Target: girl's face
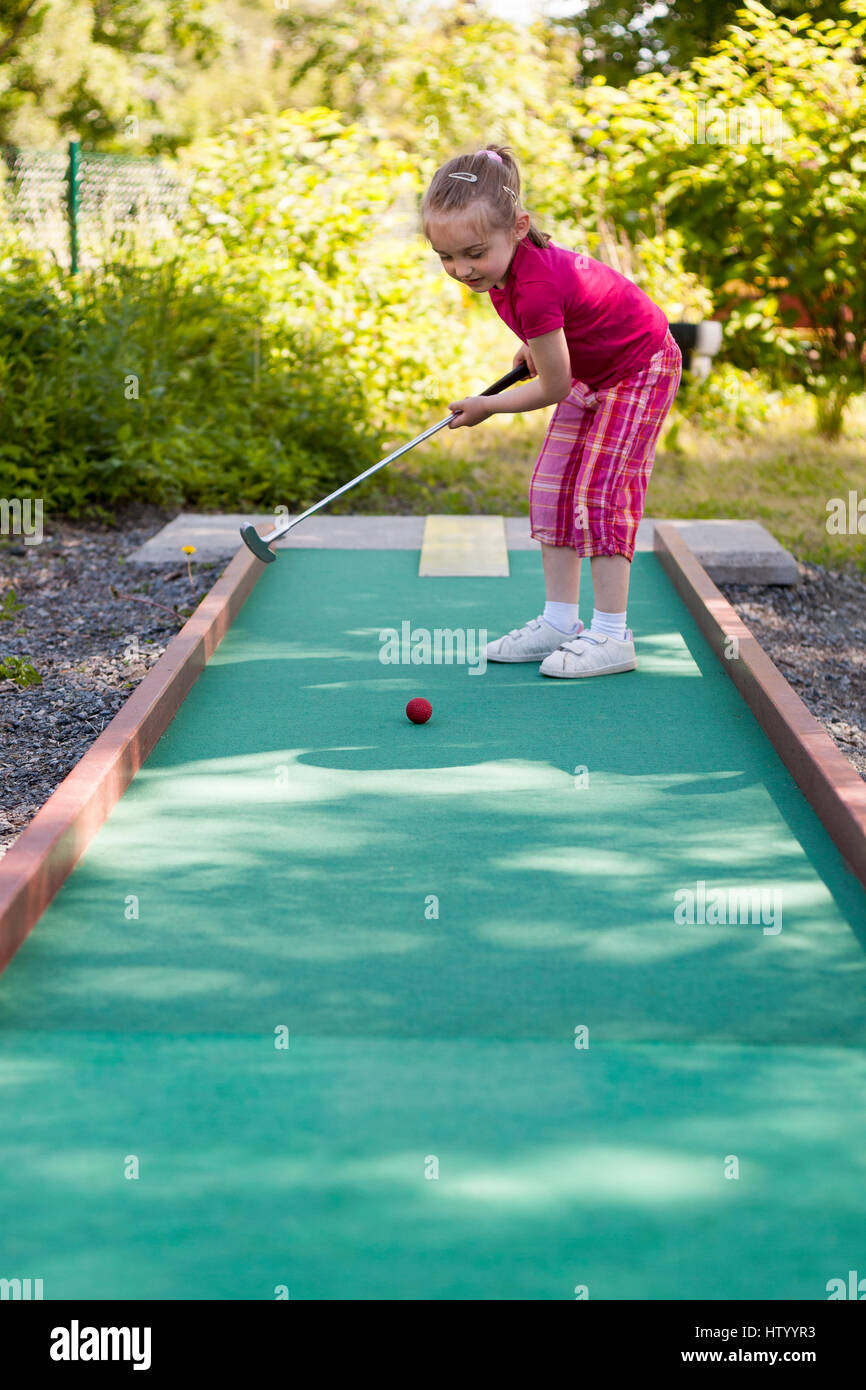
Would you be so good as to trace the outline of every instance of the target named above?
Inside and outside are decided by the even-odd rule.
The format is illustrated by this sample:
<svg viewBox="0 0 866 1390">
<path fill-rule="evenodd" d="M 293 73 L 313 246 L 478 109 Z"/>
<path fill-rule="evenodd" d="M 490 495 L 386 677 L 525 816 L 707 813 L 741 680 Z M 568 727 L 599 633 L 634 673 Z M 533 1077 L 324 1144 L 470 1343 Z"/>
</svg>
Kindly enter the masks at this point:
<svg viewBox="0 0 866 1390">
<path fill-rule="evenodd" d="M 434 250 L 439 255 L 446 273 L 478 292 L 489 290 L 494 284 L 498 288 L 504 288 L 505 278 L 516 247 L 529 229 L 530 216 L 525 212 L 518 215 L 513 228 L 480 230 L 475 218 L 456 213 L 428 221 L 428 238 Z"/>
</svg>

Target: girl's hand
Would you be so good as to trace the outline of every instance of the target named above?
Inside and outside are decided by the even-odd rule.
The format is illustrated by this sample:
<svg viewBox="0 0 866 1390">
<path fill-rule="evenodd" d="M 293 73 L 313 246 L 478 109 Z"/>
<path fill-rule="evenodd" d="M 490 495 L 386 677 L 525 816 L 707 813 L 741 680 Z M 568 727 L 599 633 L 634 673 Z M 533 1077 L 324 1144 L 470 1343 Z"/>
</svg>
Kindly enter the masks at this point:
<svg viewBox="0 0 866 1390">
<path fill-rule="evenodd" d="M 529 350 L 527 345 L 524 343 L 515 355 L 512 367 L 517 368 L 521 363 L 525 361 L 532 377 L 537 376 L 537 371 Z"/>
<path fill-rule="evenodd" d="M 479 396 L 472 396 L 458 401 L 449 405 L 449 411 L 456 413 L 456 418 L 450 422 L 448 427 L 452 429 L 462 426 L 473 426 L 486 420 L 493 412 L 487 399 Z"/>
</svg>

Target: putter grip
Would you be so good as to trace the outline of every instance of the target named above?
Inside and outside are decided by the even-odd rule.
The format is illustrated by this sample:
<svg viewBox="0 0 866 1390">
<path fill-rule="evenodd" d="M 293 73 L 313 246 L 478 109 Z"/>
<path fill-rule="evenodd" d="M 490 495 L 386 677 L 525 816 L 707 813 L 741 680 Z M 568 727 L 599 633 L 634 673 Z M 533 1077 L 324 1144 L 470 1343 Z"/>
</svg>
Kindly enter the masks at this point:
<svg viewBox="0 0 866 1390">
<path fill-rule="evenodd" d="M 482 396 L 489 396 L 497 394 L 519 381 L 529 377 L 529 370 L 525 361 L 478 394 Z"/>
</svg>

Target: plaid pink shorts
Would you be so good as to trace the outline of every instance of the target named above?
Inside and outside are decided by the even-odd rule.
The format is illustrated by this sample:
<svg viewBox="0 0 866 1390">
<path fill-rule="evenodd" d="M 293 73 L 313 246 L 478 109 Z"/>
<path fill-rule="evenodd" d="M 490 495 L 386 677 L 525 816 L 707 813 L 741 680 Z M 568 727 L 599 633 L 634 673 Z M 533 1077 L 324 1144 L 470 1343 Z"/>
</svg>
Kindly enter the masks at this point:
<svg viewBox="0 0 866 1390">
<path fill-rule="evenodd" d="M 669 331 L 664 341 L 645 369 L 597 393 L 580 381 L 574 381 L 570 393 L 556 406 L 533 472 L 529 490 L 531 535 L 545 544 L 572 547 L 582 556 L 623 554 L 631 561 L 659 433 L 676 395 L 682 375 L 682 352 Z"/>
</svg>

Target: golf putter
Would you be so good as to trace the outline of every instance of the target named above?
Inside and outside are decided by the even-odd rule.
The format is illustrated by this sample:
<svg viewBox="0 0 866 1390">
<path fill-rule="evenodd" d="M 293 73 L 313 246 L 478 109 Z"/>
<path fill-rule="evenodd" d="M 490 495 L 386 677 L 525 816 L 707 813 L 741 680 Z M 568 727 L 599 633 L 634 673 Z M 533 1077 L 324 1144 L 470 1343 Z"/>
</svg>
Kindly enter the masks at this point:
<svg viewBox="0 0 866 1390">
<path fill-rule="evenodd" d="M 456 414 L 451 412 L 447 417 L 363 472 L 293 519 L 261 536 L 250 522 L 240 527 L 240 534 L 244 542 L 257 558 L 268 563 L 276 559 L 270 545 L 284 536 L 295 526 L 378 470 L 407 452 L 449 424 Z M 478 394 L 485 396 L 495 395 L 529 376 L 529 371 L 525 361 Z"/>
</svg>

